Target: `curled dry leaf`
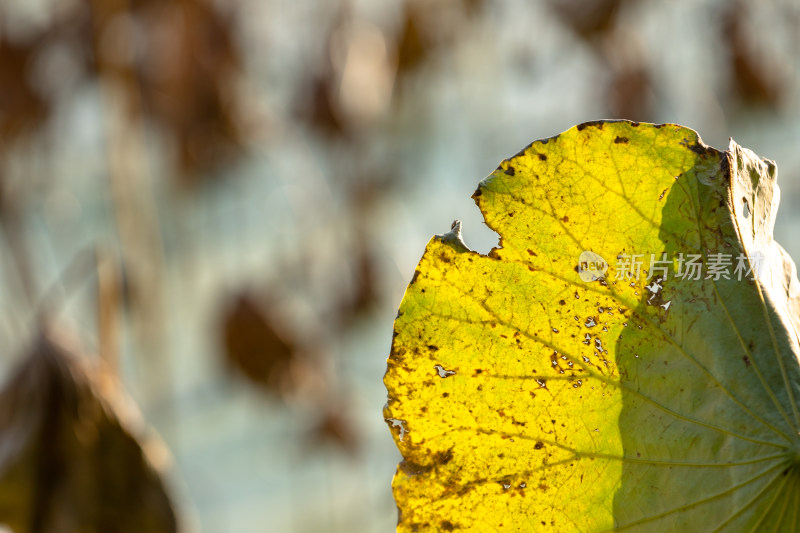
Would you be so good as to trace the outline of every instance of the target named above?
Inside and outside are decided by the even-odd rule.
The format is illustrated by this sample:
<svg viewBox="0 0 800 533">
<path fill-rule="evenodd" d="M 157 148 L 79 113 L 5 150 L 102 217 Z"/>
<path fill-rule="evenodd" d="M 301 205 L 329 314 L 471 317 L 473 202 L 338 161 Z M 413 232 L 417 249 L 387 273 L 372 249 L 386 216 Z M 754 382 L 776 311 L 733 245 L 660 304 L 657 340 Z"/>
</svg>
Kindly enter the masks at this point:
<svg viewBox="0 0 800 533">
<path fill-rule="evenodd" d="M 176 515 L 155 462 L 166 457 L 160 445 L 142 436 L 133 412 L 123 402 L 120 390 L 109 379 L 87 369 L 83 362 L 60 341 L 43 334 L 13 373 L 0 395 L 0 521 L 17 533 L 70 533 L 74 532 L 171 533 L 177 530 Z"/>
</svg>

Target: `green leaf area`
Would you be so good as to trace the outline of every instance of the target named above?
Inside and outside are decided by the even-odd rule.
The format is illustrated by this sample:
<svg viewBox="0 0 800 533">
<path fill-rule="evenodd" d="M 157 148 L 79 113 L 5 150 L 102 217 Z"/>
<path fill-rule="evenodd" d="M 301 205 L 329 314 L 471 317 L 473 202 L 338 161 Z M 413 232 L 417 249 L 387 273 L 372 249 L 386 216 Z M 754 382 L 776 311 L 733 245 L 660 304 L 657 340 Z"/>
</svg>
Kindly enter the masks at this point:
<svg viewBox="0 0 800 533">
<path fill-rule="evenodd" d="M 450 233 L 431 238 L 398 312 L 385 382 L 390 397 L 384 413 L 404 458 L 392 483 L 399 510 L 398 531 L 704 531 L 800 531 L 800 373 L 798 340 L 800 295 L 794 264 L 771 236 L 779 198 L 775 165 L 732 142 L 727 152 L 705 146 L 694 131 L 680 126 L 614 122 L 581 124 L 555 137 L 537 141 L 506 161 L 481 183 L 473 196 L 490 228 L 500 234 L 500 245 L 485 256 L 469 250 L 462 241 L 458 222 Z"/>
</svg>

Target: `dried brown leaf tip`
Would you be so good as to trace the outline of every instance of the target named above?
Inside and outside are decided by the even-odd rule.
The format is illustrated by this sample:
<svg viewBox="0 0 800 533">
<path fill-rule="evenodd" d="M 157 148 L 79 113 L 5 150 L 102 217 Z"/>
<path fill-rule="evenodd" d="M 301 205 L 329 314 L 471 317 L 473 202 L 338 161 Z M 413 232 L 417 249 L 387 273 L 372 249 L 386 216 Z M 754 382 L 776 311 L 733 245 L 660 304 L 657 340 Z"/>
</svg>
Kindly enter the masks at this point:
<svg viewBox="0 0 800 533">
<path fill-rule="evenodd" d="M 109 532 L 132 533 L 136 532 L 171 533 L 177 530 L 176 515 L 154 460 L 157 445 L 140 437 L 132 414 L 123 409 L 123 398 L 118 386 L 98 373 L 90 371 L 76 355 L 60 341 L 43 334 L 23 358 L 0 394 L 0 517 L 15 533 Z"/>
</svg>

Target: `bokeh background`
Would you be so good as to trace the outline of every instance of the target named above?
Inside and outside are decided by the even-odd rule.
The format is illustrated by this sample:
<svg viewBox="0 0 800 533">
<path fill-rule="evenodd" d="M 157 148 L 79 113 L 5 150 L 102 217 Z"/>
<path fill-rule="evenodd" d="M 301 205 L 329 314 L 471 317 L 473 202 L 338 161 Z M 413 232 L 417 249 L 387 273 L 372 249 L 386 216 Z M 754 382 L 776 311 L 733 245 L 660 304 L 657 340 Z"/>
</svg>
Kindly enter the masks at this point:
<svg viewBox="0 0 800 533">
<path fill-rule="evenodd" d="M 800 6 L 794 0 L 672 0 L 89 0 L 2 0 L 0 7 L 0 378 L 7 383 L 16 364 L 24 363 L 43 324 L 65 330 L 80 343 L 80 357 L 114 375 L 171 453 L 164 475 L 185 532 L 389 532 L 397 521 L 389 484 L 399 457 L 380 411 L 387 397 L 382 382 L 397 307 L 427 240 L 461 218 L 467 245 L 486 253 L 497 241 L 469 197 L 482 177 L 534 139 L 552 136 L 578 123 L 603 117 L 679 123 L 696 129 L 707 144 L 725 149 L 729 137 L 778 163 L 782 199 L 775 236 L 795 258 L 800 258 Z M 13 458 L 0 454 L 0 473 Z"/>
</svg>

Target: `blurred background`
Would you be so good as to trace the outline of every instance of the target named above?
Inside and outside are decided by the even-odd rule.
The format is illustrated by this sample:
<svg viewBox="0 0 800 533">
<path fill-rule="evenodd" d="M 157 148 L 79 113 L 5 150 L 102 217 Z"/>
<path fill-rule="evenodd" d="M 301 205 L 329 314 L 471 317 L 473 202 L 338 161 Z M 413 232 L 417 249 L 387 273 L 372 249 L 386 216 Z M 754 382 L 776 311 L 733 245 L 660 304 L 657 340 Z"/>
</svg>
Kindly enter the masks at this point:
<svg viewBox="0 0 800 533">
<path fill-rule="evenodd" d="M 21 419 L 80 424 L 81 412 L 54 415 L 44 403 L 21 398 L 14 368 L 34 359 L 43 323 L 75 338 L 77 356 L 116 379 L 112 392 L 128 394 L 169 451 L 159 464 L 183 532 L 389 532 L 397 521 L 389 484 L 399 457 L 380 411 L 387 397 L 382 382 L 397 307 L 428 239 L 461 218 L 467 245 L 485 253 L 497 242 L 470 198 L 479 180 L 534 139 L 551 136 L 583 121 L 606 118 L 678 123 L 694 128 L 710 146 L 726 149 L 729 137 L 778 163 L 782 199 L 775 236 L 793 257 L 800 258 L 800 4 L 794 1 L 656 0 L 3 0 L 0 4 L 0 379 L 6 385 L 3 399 L 17 414 L 0 418 L 0 500 L 17 490 L 5 473 L 25 456 L 7 450 L 45 450 L 30 455 L 28 469 L 57 447 L 67 464 L 84 439 L 68 445 L 19 429 Z M 72 371 L 27 389 L 35 397 L 76 378 Z"/>
</svg>

